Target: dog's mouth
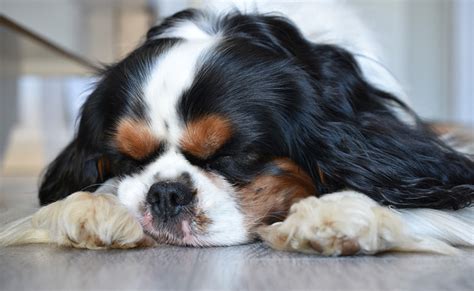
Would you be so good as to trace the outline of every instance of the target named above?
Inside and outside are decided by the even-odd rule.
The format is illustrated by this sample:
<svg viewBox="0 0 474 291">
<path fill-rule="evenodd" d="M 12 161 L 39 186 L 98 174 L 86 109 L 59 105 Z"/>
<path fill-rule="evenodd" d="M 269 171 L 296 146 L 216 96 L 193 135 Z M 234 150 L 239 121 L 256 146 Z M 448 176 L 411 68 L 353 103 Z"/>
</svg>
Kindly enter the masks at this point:
<svg viewBox="0 0 474 291">
<path fill-rule="evenodd" d="M 199 214 L 194 208 L 187 208 L 180 214 L 165 220 L 161 219 L 154 214 L 149 205 L 148 205 L 143 208 L 141 220 L 141 223 L 146 234 L 147 234 L 154 238 L 158 243 L 185 246 L 205 246 L 209 245 L 201 239 L 205 235 L 206 221 L 202 218 L 204 214 Z"/>
</svg>

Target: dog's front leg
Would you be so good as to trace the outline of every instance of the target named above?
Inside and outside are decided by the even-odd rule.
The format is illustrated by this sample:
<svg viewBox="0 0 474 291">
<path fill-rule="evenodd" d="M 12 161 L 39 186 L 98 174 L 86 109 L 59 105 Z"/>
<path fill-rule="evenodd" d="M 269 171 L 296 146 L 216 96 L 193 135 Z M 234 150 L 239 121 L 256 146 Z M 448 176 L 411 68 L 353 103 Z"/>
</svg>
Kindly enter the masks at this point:
<svg viewBox="0 0 474 291">
<path fill-rule="evenodd" d="M 30 217 L 12 223 L 0 232 L 0 245 L 14 245 L 32 243 L 52 243 L 64 246 L 92 249 L 115 248 L 130 248 L 151 246 L 156 243 L 145 234 L 138 220 L 118 201 L 117 197 L 111 194 L 106 194 L 83 192 L 76 192 L 66 198 L 43 207 Z"/>
<path fill-rule="evenodd" d="M 310 197 L 302 200 L 291 207 L 289 215 L 284 221 L 260 228 L 259 235 L 266 243 L 275 249 L 311 253 L 329 256 L 364 254 L 374 254 L 380 252 L 392 250 L 401 251 L 423 251 L 443 253 L 453 253 L 457 250 L 443 242 L 430 237 L 421 237 L 410 231 L 408 227 L 409 221 L 404 220 L 400 212 L 380 205 L 365 195 L 352 191 L 343 191 L 326 195 L 320 198 Z"/>
</svg>

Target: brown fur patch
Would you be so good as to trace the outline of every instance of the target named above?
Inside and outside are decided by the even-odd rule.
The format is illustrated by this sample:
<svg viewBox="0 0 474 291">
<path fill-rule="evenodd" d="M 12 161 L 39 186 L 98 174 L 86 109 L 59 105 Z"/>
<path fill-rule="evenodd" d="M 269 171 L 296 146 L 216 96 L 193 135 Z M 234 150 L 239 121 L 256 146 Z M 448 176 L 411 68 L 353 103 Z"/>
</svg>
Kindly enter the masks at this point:
<svg viewBox="0 0 474 291">
<path fill-rule="evenodd" d="M 320 179 L 320 180 L 323 185 L 326 184 L 325 177 L 324 173 L 318 165 L 318 172 Z"/>
<path fill-rule="evenodd" d="M 100 181 L 104 181 L 107 176 L 109 175 L 110 171 L 110 164 L 109 160 L 105 157 L 101 157 L 101 158 L 97 160 L 97 168 L 99 176 Z"/>
<path fill-rule="evenodd" d="M 341 255 L 343 256 L 347 256 L 354 255 L 360 251 L 360 246 L 357 240 L 352 240 L 351 239 L 343 241 L 342 246 L 342 250 Z"/>
<path fill-rule="evenodd" d="M 200 213 L 195 216 L 194 221 L 196 225 L 197 230 L 201 231 L 202 232 L 206 231 L 208 227 L 212 222 L 212 220 L 207 216 L 203 213 Z"/>
<path fill-rule="evenodd" d="M 183 138 L 181 140 L 181 146 L 184 151 L 201 159 L 205 159 L 211 156 L 231 138 L 232 134 L 232 127 L 230 121 L 223 117 L 216 115 L 211 115 L 189 123 L 186 128 Z"/>
<path fill-rule="evenodd" d="M 144 235 L 143 238 L 136 242 L 126 243 L 118 242 L 114 242 L 109 246 L 107 246 L 107 248 L 116 249 L 121 249 L 140 248 L 144 248 L 153 247 L 157 245 L 156 241 L 148 235 Z"/>
<path fill-rule="evenodd" d="M 106 247 L 106 245 L 99 237 L 95 236 L 94 236 L 89 240 L 93 241 L 93 245 L 94 245 L 100 248 Z"/>
<path fill-rule="evenodd" d="M 160 145 L 159 141 L 153 134 L 149 125 L 145 121 L 141 121 L 130 119 L 124 119 L 119 122 L 117 128 L 115 138 L 116 145 L 120 152 L 138 160 L 144 159 L 158 149 Z"/>
<path fill-rule="evenodd" d="M 248 222 L 251 227 L 259 226 L 261 224 L 269 224 L 274 222 L 283 220 L 287 215 L 288 211 L 292 204 L 306 197 L 311 196 L 316 194 L 316 188 L 310 176 L 302 169 L 290 160 L 286 159 L 278 159 L 274 161 L 275 165 L 281 169 L 284 173 L 277 175 L 268 175 L 266 174 L 256 177 L 252 183 L 242 188 L 239 192 L 240 204 L 247 217 Z"/>
</svg>

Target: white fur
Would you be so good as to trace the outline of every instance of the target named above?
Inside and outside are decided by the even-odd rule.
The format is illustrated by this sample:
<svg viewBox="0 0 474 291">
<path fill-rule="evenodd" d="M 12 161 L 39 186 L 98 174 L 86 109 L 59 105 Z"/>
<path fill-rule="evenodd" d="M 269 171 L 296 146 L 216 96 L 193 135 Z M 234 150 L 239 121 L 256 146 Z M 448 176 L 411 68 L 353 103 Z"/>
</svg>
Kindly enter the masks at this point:
<svg viewBox="0 0 474 291">
<path fill-rule="evenodd" d="M 419 209 L 398 211 L 381 206 L 365 195 L 352 191 L 343 191 L 324 196 L 320 198 L 312 197 L 304 199 L 291 207 L 290 214 L 284 222 L 260 228 L 260 236 L 271 246 L 277 249 L 321 254 L 335 256 L 343 254 L 347 255 L 360 254 L 372 254 L 390 250 L 395 251 L 420 251 L 447 254 L 454 254 L 459 252 L 450 245 L 474 246 L 474 231 L 473 226 L 474 208 L 469 208 L 456 212 L 449 212 L 426 209 Z"/>
<path fill-rule="evenodd" d="M 446 242 L 452 245 L 463 246 L 474 246 L 474 206 L 456 211 L 443 211 L 431 209 L 407 209 L 399 210 L 400 216 L 411 233 L 421 238 L 425 237 L 429 237 Z"/>
<path fill-rule="evenodd" d="M 182 130 L 182 125 L 177 115 L 177 103 L 183 92 L 190 87 L 194 79 L 200 58 L 204 57 L 205 54 L 217 41 L 211 38 L 210 40 L 188 40 L 176 45 L 171 48 L 157 59 L 148 81 L 145 85 L 144 94 L 146 104 L 149 110 L 148 115 L 151 120 L 151 125 L 154 132 L 159 138 L 162 138 L 173 145 L 177 145 L 181 136 Z M 169 125 L 166 129 L 165 122 Z"/>
<path fill-rule="evenodd" d="M 156 243 L 144 234 L 142 227 L 139 223 L 119 201 L 116 197 L 110 194 L 98 194 L 92 195 L 87 192 L 76 192 L 66 198 L 43 207 L 33 215 L 13 222 L 0 230 L 0 246 L 34 243 L 53 243 L 63 246 L 71 246 L 77 248 L 99 249 L 104 248 L 131 248 L 143 246 L 151 246 Z"/>
<path fill-rule="evenodd" d="M 180 38 L 190 40 L 211 40 L 214 38 L 200 28 L 194 23 L 189 21 L 183 21 L 178 23 L 174 26 L 163 33 L 151 39 L 170 38 Z"/>
</svg>

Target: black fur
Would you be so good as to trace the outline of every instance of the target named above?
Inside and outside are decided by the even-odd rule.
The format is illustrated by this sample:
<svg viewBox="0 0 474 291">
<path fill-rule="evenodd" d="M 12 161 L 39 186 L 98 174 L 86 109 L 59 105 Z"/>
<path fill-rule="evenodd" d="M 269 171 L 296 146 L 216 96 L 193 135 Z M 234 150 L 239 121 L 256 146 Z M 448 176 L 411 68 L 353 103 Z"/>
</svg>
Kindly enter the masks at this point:
<svg viewBox="0 0 474 291">
<path fill-rule="evenodd" d="M 374 87 L 365 80 L 353 56 L 347 51 L 334 45 L 316 44 L 307 41 L 292 23 L 282 17 L 233 13 L 220 18 L 214 18 L 196 10 L 188 10 L 166 19 L 163 25 L 151 29 L 144 44 L 123 61 L 107 70 L 97 88 L 85 104 L 76 140 L 51 164 L 40 191 L 41 204 L 51 202 L 97 182 L 97 174 L 87 166 L 91 158 L 106 155 L 114 165 L 111 176 L 127 173 L 140 167 L 140 161 L 127 161 L 111 147 L 106 133 L 112 131 L 114 123 L 122 115 L 145 115 L 145 109 L 133 102 L 143 93 L 123 89 L 137 88 L 145 77 L 152 58 L 179 40 L 159 39 L 159 35 L 180 21 L 189 19 L 208 32 L 224 35 L 217 48 L 203 59 L 196 80 L 182 97 L 178 108 L 184 123 L 213 112 L 228 117 L 236 128 L 233 138 L 215 156 L 203 161 L 186 154 L 189 160 L 199 166 L 219 173 L 237 185 L 244 185 L 260 172 L 270 160 L 276 157 L 289 157 L 307 171 L 313 179 L 320 195 L 348 188 L 362 192 L 383 204 L 399 207 L 426 207 L 442 209 L 458 209 L 471 204 L 474 199 L 474 162 L 443 143 L 395 96 Z M 398 107 L 413 115 L 417 123 L 410 126 L 400 120 L 394 112 L 393 107 Z M 318 172 L 324 172 L 324 184 Z"/>
</svg>

